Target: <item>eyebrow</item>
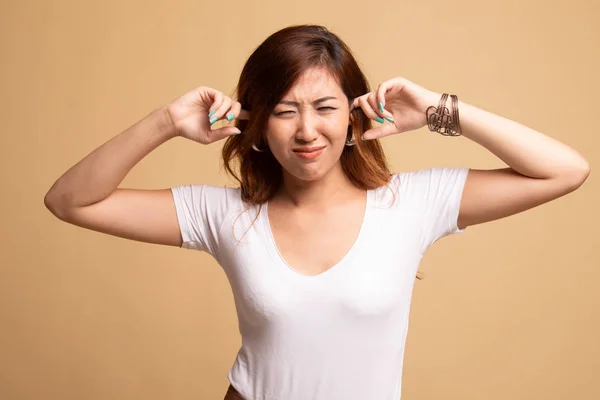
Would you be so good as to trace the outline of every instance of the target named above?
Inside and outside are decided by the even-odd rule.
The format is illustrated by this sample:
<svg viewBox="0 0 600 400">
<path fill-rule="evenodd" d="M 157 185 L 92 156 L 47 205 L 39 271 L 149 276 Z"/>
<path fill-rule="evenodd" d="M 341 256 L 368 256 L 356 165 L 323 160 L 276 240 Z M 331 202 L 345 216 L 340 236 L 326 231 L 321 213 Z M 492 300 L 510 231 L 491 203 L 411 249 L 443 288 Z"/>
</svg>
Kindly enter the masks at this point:
<svg viewBox="0 0 600 400">
<path fill-rule="evenodd" d="M 335 97 L 331 96 L 327 96 L 314 101 L 313 104 L 317 104 L 333 99 L 338 99 Z M 294 106 L 298 107 L 299 105 L 299 103 L 298 102 L 282 100 L 277 104 L 282 104 Z"/>
</svg>

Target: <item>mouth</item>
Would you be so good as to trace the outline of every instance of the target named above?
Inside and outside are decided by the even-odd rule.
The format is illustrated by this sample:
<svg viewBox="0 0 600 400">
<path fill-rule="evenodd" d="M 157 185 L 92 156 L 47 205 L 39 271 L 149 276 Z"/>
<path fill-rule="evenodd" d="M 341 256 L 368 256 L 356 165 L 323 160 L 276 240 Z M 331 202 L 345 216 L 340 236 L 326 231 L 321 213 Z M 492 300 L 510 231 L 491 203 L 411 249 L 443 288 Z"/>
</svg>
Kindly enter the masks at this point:
<svg viewBox="0 0 600 400">
<path fill-rule="evenodd" d="M 296 155 L 301 158 L 306 159 L 313 159 L 317 157 L 322 153 L 325 148 L 325 146 L 321 146 L 323 147 L 306 148 L 302 148 L 293 150 Z"/>
</svg>

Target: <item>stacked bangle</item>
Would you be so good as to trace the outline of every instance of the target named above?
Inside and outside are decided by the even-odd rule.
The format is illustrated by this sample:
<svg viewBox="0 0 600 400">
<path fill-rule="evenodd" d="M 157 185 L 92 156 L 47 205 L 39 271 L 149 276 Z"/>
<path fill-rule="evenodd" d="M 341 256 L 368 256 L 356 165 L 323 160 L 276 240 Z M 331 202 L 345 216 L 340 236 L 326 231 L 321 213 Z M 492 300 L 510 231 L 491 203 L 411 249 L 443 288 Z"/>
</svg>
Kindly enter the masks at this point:
<svg viewBox="0 0 600 400">
<path fill-rule="evenodd" d="M 458 99 L 456 95 L 451 95 L 452 105 L 452 116 L 445 105 L 448 97 L 448 93 L 444 93 L 441 97 L 438 107 L 431 106 L 427 108 L 426 113 L 427 123 L 430 131 L 439 133 L 445 136 L 461 136 L 462 132 L 460 126 L 458 106 Z"/>
</svg>

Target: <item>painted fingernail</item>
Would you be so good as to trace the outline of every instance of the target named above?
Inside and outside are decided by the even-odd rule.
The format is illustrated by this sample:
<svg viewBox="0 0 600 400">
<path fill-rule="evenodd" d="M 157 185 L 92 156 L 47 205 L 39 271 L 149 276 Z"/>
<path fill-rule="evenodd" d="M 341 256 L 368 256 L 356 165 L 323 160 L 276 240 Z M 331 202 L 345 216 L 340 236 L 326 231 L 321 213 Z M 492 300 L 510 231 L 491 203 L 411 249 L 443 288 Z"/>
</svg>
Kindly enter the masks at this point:
<svg viewBox="0 0 600 400">
<path fill-rule="evenodd" d="M 211 125 L 219 119 L 216 117 L 214 117 L 210 119 L 210 123 Z"/>
<path fill-rule="evenodd" d="M 208 117 L 210 117 L 216 112 L 216 108 L 215 110 L 210 111 L 208 115 Z"/>
<path fill-rule="evenodd" d="M 387 120 L 391 123 L 395 122 L 394 121 L 393 118 L 389 117 L 386 117 L 386 121 Z"/>
<path fill-rule="evenodd" d="M 230 121 L 234 118 L 234 115 L 231 113 L 227 115 L 227 120 Z"/>
<path fill-rule="evenodd" d="M 383 124 L 384 122 L 384 120 L 382 118 L 378 117 L 377 116 L 376 121 Z"/>
<path fill-rule="evenodd" d="M 379 102 L 379 106 L 381 114 L 382 113 L 384 113 L 383 103 L 381 102 Z"/>
<path fill-rule="evenodd" d="M 233 135 L 237 135 L 241 134 L 241 132 L 238 128 L 237 131 L 233 133 Z"/>
<path fill-rule="evenodd" d="M 361 135 L 361 140 L 364 141 L 365 141 L 364 135 L 365 134 Z"/>
</svg>

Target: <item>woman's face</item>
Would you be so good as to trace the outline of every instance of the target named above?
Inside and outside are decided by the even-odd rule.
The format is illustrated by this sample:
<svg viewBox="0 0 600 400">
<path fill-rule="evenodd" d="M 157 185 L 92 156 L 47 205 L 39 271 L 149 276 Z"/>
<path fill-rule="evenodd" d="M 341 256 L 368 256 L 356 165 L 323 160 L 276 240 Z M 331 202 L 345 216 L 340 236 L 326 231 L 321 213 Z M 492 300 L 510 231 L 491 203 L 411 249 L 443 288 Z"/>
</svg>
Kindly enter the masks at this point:
<svg viewBox="0 0 600 400">
<path fill-rule="evenodd" d="M 275 107 L 269 118 L 266 133 L 268 145 L 272 153 L 287 173 L 300 180 L 310 181 L 320 179 L 335 167 L 338 163 L 345 144 L 350 120 L 348 99 L 329 71 L 321 68 L 315 68 L 306 71 Z M 304 147 L 322 149 L 314 153 L 306 153 Z"/>
</svg>

